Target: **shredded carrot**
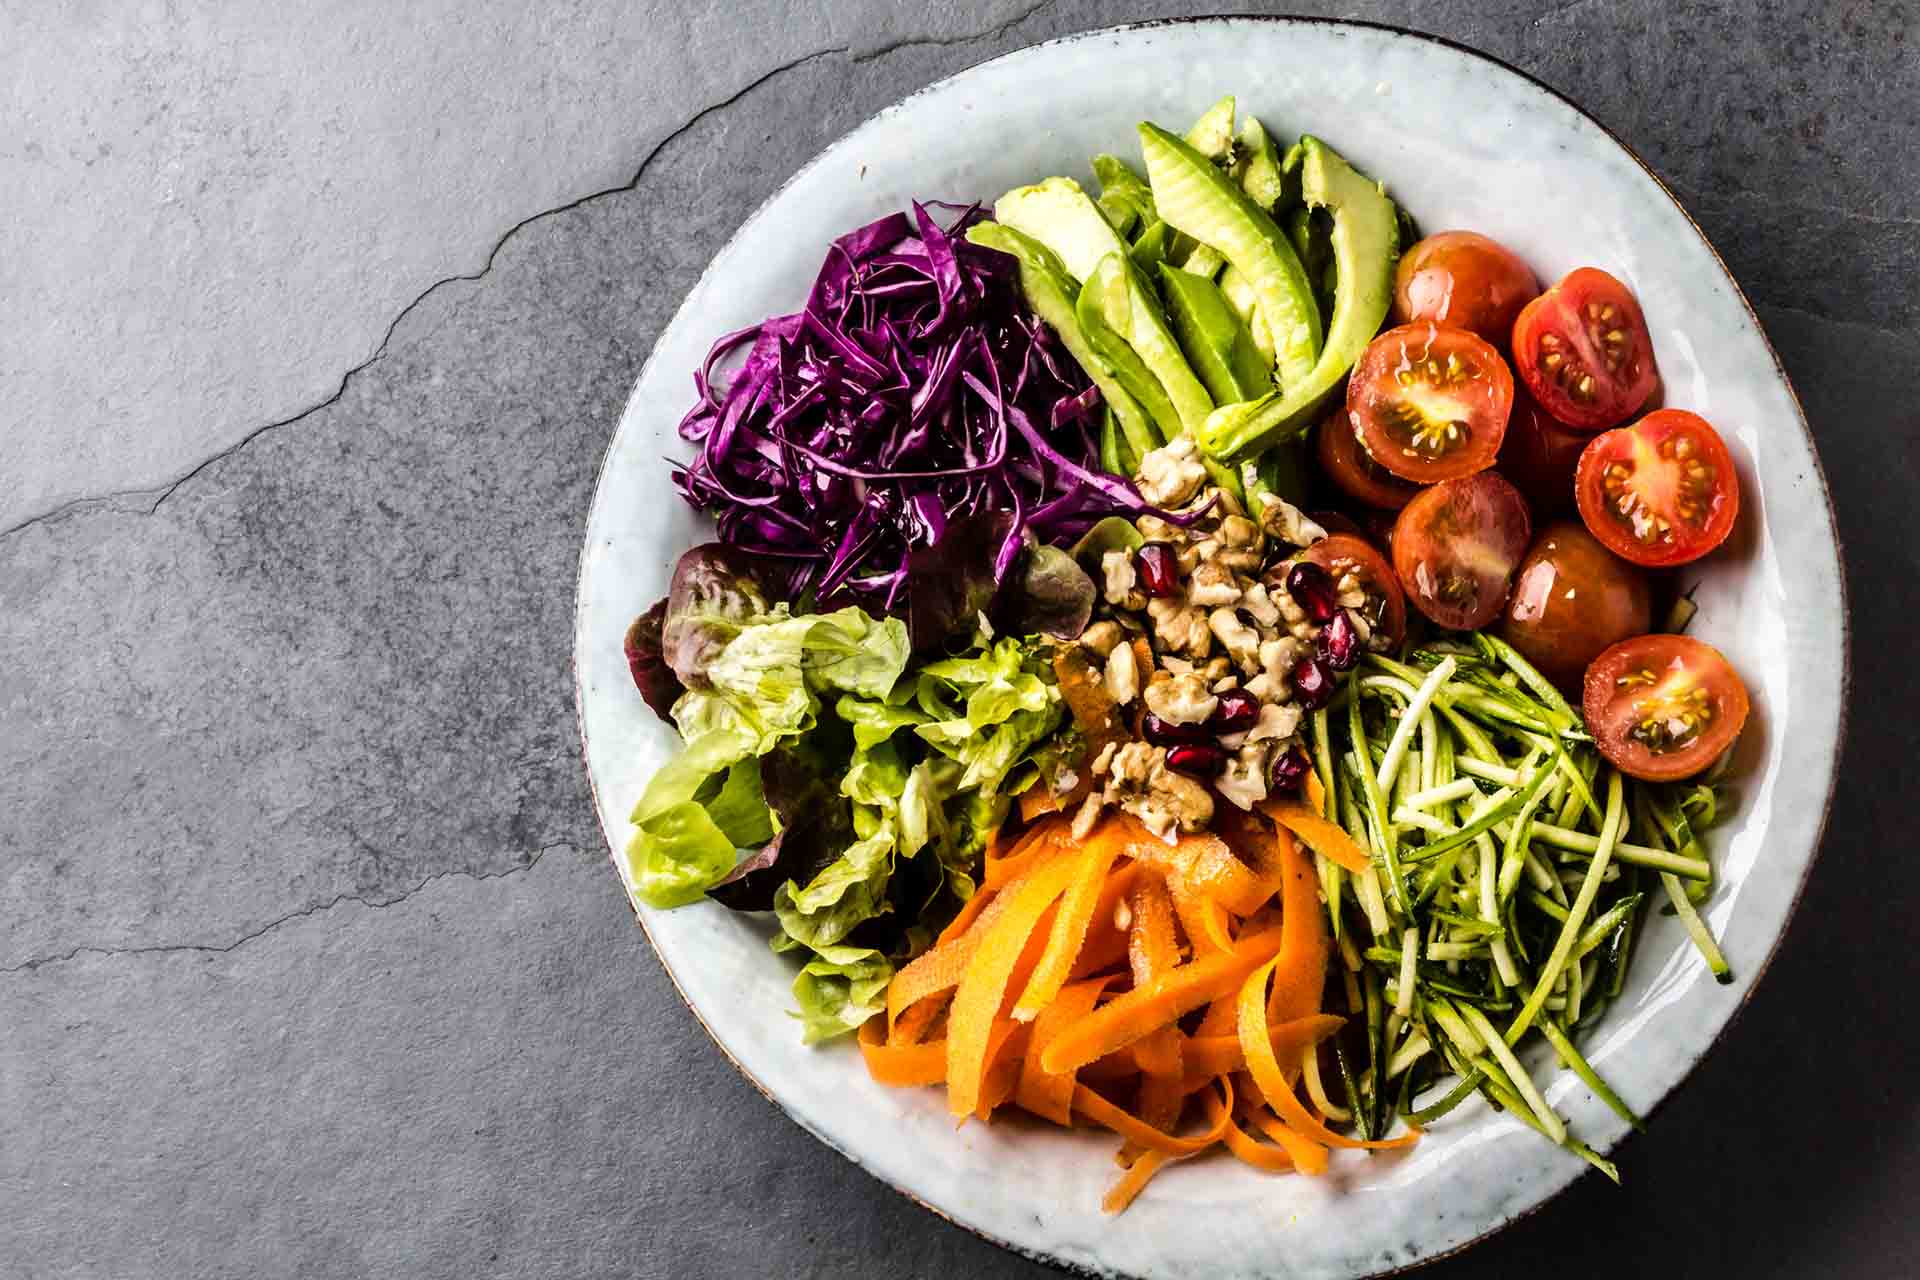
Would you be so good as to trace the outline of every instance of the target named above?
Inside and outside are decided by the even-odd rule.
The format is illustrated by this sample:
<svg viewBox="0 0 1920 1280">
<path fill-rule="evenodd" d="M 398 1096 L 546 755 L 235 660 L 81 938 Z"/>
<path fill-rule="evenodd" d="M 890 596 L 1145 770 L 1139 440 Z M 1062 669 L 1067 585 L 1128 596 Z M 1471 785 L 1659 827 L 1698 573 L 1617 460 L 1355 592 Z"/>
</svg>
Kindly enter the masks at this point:
<svg viewBox="0 0 1920 1280">
<path fill-rule="evenodd" d="M 904 1010 L 927 997 L 950 990 L 958 985 L 979 946 L 999 917 L 1014 901 L 1011 895 L 997 894 L 961 934 L 945 939 L 898 971 L 890 981 L 887 993 L 888 1022 L 895 1022 Z"/>
<path fill-rule="evenodd" d="M 1257 1168 L 1275 1172 L 1289 1172 L 1295 1169 L 1295 1162 L 1287 1150 L 1261 1143 L 1242 1130 L 1232 1121 L 1231 1086 L 1225 1085 L 1230 1098 L 1226 1101 L 1209 1089 L 1201 1095 L 1209 1119 L 1221 1128 L 1223 1144 L 1242 1161 Z"/>
<path fill-rule="evenodd" d="M 1195 953 L 1231 950 L 1232 942 L 1226 909 L 1214 899 L 1193 892 L 1183 879 L 1176 879 L 1170 884 L 1175 912 Z"/>
<path fill-rule="evenodd" d="M 1277 823 L 1290 830 L 1316 852 L 1355 874 L 1364 874 L 1372 867 L 1368 856 L 1341 827 L 1297 801 L 1274 799 L 1263 803 L 1263 811 Z"/>
<path fill-rule="evenodd" d="M 1286 1126 L 1302 1137 L 1329 1147 L 1377 1149 L 1389 1149 L 1409 1145 L 1419 1139 L 1418 1129 L 1393 1139 L 1372 1141 L 1354 1139 L 1332 1131 L 1301 1104 L 1282 1071 L 1268 1032 L 1266 986 L 1281 958 L 1275 958 L 1252 972 L 1246 979 L 1239 998 L 1239 1033 L 1249 1072 L 1260 1093 Z"/>
<path fill-rule="evenodd" d="M 1081 849 L 1072 879 L 1056 913 L 1045 951 L 1011 1014 L 1018 1021 L 1031 1021 L 1063 988 L 1083 945 L 1110 869 L 1121 851 L 1122 841 L 1116 824 L 1107 823 L 1091 834 Z"/>
<path fill-rule="evenodd" d="M 1186 1040 L 1184 1046 L 1184 1066 L 1190 1078 L 1197 1076 L 1211 1077 L 1243 1069 L 1246 1063 L 1245 1052 L 1237 1033 L 1220 1035 L 1197 1035 Z M 1342 1018 L 1330 1015 L 1313 1015 L 1269 1027 L 1269 1040 L 1279 1060 L 1295 1060 L 1306 1048 L 1316 1045 L 1338 1031 L 1345 1022 Z"/>
<path fill-rule="evenodd" d="M 1244 982 L 1247 975 L 1272 959 L 1280 944 L 1280 929 L 1267 929 L 1238 939 L 1232 952 L 1213 954 L 1180 966 L 1148 984 L 1117 997 L 1062 1033 L 1043 1054 L 1043 1066 L 1056 1072 L 1080 1066 L 1139 1039 Z"/>
<path fill-rule="evenodd" d="M 1146 1151 L 1139 1159 L 1135 1160 L 1102 1199 L 1102 1210 L 1110 1215 L 1125 1211 L 1157 1172 L 1173 1159 L 1169 1154 L 1161 1151 Z"/>
<path fill-rule="evenodd" d="M 1032 1025 L 1003 1018 L 997 1020 L 989 1040 L 988 1066 L 983 1076 L 979 1101 L 974 1111 L 975 1117 L 983 1121 L 989 1121 L 993 1111 L 1014 1097 L 1018 1085 L 1027 1046 L 1030 1041 Z"/>
<path fill-rule="evenodd" d="M 964 935 L 987 906 L 998 896 L 996 890 L 982 886 L 976 889 L 974 894 L 936 938 L 935 948 Z"/>
<path fill-rule="evenodd" d="M 1017 838 L 1004 856 L 986 858 L 982 887 L 997 890 L 1022 875 L 1057 851 L 1065 824 L 1056 816 L 1037 821 Z"/>
<path fill-rule="evenodd" d="M 1171 845 L 1160 839 L 1129 815 L 1116 820 L 1125 824 L 1130 833 L 1126 851 L 1141 861 L 1164 868 L 1179 879 L 1193 892 L 1211 897 L 1239 915 L 1246 916 L 1257 910 L 1267 899 L 1256 876 L 1234 856 L 1224 840 L 1211 832 L 1182 835 Z"/>
<path fill-rule="evenodd" d="M 1072 1098 L 1077 1081 L 1074 1071 L 1050 1075 L 1041 1068 L 1041 1052 L 1059 1032 L 1091 1011 L 1112 979 L 1102 978 L 1068 985 L 1038 1015 L 1027 1043 L 1014 1099 L 1026 1110 L 1063 1126 L 1071 1125 Z"/>
<path fill-rule="evenodd" d="M 1076 979 L 1099 973 L 1127 961 L 1130 929 L 1121 925 L 1117 919 L 1119 905 L 1129 898 L 1141 868 L 1137 862 L 1127 861 L 1109 874 L 1093 913 L 1087 936 L 1070 976 Z"/>
<path fill-rule="evenodd" d="M 1266 1015 L 1272 1023 L 1288 1022 L 1319 1012 L 1324 988 L 1331 945 L 1325 914 L 1319 901 L 1317 880 L 1313 868 L 1285 828 L 1275 828 L 1274 851 L 1282 870 L 1282 942 L 1273 993 Z"/>
<path fill-rule="evenodd" d="M 1065 891 L 1079 868 L 1073 859 L 1058 859 L 1039 865 L 1029 877 L 1005 892 L 1010 904 L 988 926 L 959 981 L 949 1017 L 948 1044 L 948 1102 L 951 1113 L 962 1117 L 973 1113 L 979 1104 L 988 1062 L 989 1037 L 1031 936 L 1045 913 Z"/>
<path fill-rule="evenodd" d="M 1221 1134 L 1219 1127 L 1195 1137 L 1183 1138 L 1155 1129 L 1085 1085 L 1077 1085 L 1074 1094 L 1074 1110 L 1082 1114 L 1144 1148 L 1173 1155 L 1189 1154 L 1203 1150 L 1220 1142 Z"/>
<path fill-rule="evenodd" d="M 1143 986 L 1176 967 L 1180 959 L 1174 924 L 1174 905 L 1165 877 L 1156 870 L 1150 869 L 1144 874 L 1139 875 L 1128 901 L 1131 914 L 1127 954 L 1134 986 Z"/>
<path fill-rule="evenodd" d="M 883 1020 L 875 1016 L 864 1023 L 858 1032 L 858 1040 L 865 1063 L 873 1079 L 885 1085 L 903 1087 L 944 1083 L 946 1076 L 946 1045 L 943 1040 L 926 1043 L 890 1044 L 881 1039 L 884 1033 Z"/>
</svg>

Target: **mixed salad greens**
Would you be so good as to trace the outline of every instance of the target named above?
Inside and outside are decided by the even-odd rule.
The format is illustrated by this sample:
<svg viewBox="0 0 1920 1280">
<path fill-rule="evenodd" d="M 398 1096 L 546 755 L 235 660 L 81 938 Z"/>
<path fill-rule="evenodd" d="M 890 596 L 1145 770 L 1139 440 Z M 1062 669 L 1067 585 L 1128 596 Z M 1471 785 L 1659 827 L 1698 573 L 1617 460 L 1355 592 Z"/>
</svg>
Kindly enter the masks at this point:
<svg viewBox="0 0 1920 1280">
<path fill-rule="evenodd" d="M 1631 1125 L 1640 1121 L 1583 1057 L 1577 1041 L 1621 990 L 1648 913 L 1677 914 L 1716 978 L 1730 971 L 1699 911 L 1715 875 L 1701 838 L 1728 801 L 1718 782 L 1747 715 L 1747 692 L 1722 655 L 1683 632 L 1692 606 L 1659 571 L 1696 560 L 1728 537 L 1740 496 L 1725 442 L 1697 415 L 1661 407 L 1650 335 L 1630 289 L 1592 267 L 1547 288 L 1503 245 L 1464 230 L 1421 238 L 1408 213 L 1318 137 L 1285 146 L 1227 97 L 1181 135 L 1143 122 L 1140 161 L 1094 156 L 1095 192 L 1059 175 L 1005 193 L 991 207 L 917 203 L 835 240 L 803 309 L 721 337 L 698 373 L 679 491 L 715 519 L 720 539 L 681 556 L 667 596 L 634 623 L 625 645 L 637 688 L 684 743 L 637 804 L 627 873 L 641 902 L 773 913 L 807 1042 L 857 1031 L 868 1070 L 890 1085 L 944 1084 L 953 1113 L 987 1118 L 1006 1102 L 1063 1125 L 1086 1119 L 1123 1135 L 1117 1212 L 1167 1163 L 1221 1145 L 1258 1168 L 1322 1172 L 1330 1149 L 1400 1147 L 1473 1094 L 1614 1175 L 1547 1104 L 1525 1053 L 1563 1064 Z"/>
</svg>

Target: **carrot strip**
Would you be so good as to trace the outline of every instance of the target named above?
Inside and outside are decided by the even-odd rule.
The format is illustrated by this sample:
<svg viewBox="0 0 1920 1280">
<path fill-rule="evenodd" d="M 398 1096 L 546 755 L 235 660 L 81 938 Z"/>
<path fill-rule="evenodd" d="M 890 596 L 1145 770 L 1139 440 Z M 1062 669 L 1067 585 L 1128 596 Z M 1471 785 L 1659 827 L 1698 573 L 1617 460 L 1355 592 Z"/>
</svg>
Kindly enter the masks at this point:
<svg viewBox="0 0 1920 1280">
<path fill-rule="evenodd" d="M 893 1044 L 883 1042 L 881 1019 L 871 1018 L 859 1028 L 858 1039 L 863 1058 L 872 1078 L 882 1084 L 897 1087 L 908 1087 L 943 1083 L 946 1077 L 946 1045 L 943 1040 L 929 1043 Z"/>
<path fill-rule="evenodd" d="M 1128 959 L 1135 987 L 1141 987 L 1179 965 L 1179 950 L 1174 928 L 1174 906 L 1165 876 L 1155 868 L 1139 876 L 1128 901 L 1132 915 L 1128 939 Z"/>
<path fill-rule="evenodd" d="M 1195 953 L 1231 950 L 1232 942 L 1226 909 L 1213 899 L 1194 893 L 1183 879 L 1175 878 L 1170 885 L 1175 913 Z"/>
<path fill-rule="evenodd" d="M 1128 861 L 1114 870 L 1108 877 L 1095 906 L 1086 939 L 1070 973 L 1070 978 L 1079 979 L 1098 973 L 1127 960 L 1130 929 L 1120 927 L 1115 920 L 1118 905 L 1128 899 L 1137 880 L 1141 865 Z"/>
<path fill-rule="evenodd" d="M 1212 954 L 1175 968 L 1152 982 L 1121 995 L 1074 1024 L 1049 1045 L 1042 1058 L 1044 1069 L 1056 1073 L 1078 1067 L 1128 1045 L 1218 996 L 1241 985 L 1249 974 L 1276 956 L 1281 940 L 1281 929 L 1265 929 L 1239 938 L 1231 952 Z"/>
<path fill-rule="evenodd" d="M 1240 916 L 1252 915 L 1266 899 L 1256 876 L 1234 856 L 1225 842 L 1219 836 L 1204 832 L 1182 836 L 1172 846 L 1159 839 L 1130 815 L 1116 819 L 1124 824 L 1129 834 L 1126 851 L 1140 861 L 1159 866 L 1181 879 L 1192 891 L 1213 898 Z"/>
<path fill-rule="evenodd" d="M 1175 1155 L 1195 1153 L 1217 1144 L 1221 1139 L 1221 1131 L 1218 1125 L 1208 1132 L 1191 1138 L 1183 1138 L 1155 1129 L 1086 1086 L 1077 1084 L 1074 1095 L 1074 1109 L 1132 1142 L 1149 1150 Z"/>
<path fill-rule="evenodd" d="M 1331 943 L 1313 867 L 1284 827 L 1275 829 L 1275 856 L 1284 870 L 1282 885 L 1282 940 L 1276 979 L 1267 1011 L 1269 1021 L 1282 1024 L 1319 1012 L 1325 984 Z"/>
<path fill-rule="evenodd" d="M 1213 1036 L 1196 1035 L 1185 1040 L 1183 1065 L 1190 1079 L 1195 1075 L 1216 1076 L 1243 1069 L 1246 1064 L 1245 1052 L 1236 1033 Z M 1277 1059 L 1294 1060 L 1307 1048 L 1316 1045 L 1339 1030 L 1345 1019 L 1330 1015 L 1313 1015 L 1269 1027 L 1269 1037 Z"/>
<path fill-rule="evenodd" d="M 1117 823 L 1108 822 L 1092 833 L 1082 848 L 1072 880 L 1056 913 L 1045 951 L 1011 1014 L 1018 1021 L 1030 1021 L 1055 998 L 1068 980 L 1071 968 L 1082 948 L 1111 867 L 1121 851 L 1122 841 Z"/>
<path fill-rule="evenodd" d="M 974 894 L 936 938 L 935 948 L 965 934 L 992 900 L 998 895 L 996 890 L 978 886 Z"/>
<path fill-rule="evenodd" d="M 975 1116 L 984 1122 L 990 1121 L 993 1111 L 1014 1097 L 1032 1030 L 1031 1024 L 1015 1022 L 1011 1019 L 1001 1019 L 996 1022 L 990 1041 L 988 1064 L 981 1087 L 979 1102 L 974 1111 Z"/>
<path fill-rule="evenodd" d="M 1169 1025 L 1158 1028 L 1132 1045 L 1133 1059 L 1139 1070 L 1149 1076 L 1180 1076 L 1182 1072 L 1183 1053 L 1181 1033 L 1177 1027 Z"/>
<path fill-rule="evenodd" d="M 1293 832 L 1315 852 L 1357 874 L 1365 874 L 1372 866 L 1367 855 L 1342 828 L 1297 801 L 1275 799 L 1263 802 L 1262 810 L 1275 821 Z"/>
<path fill-rule="evenodd" d="M 1037 821 L 1018 837 L 1004 857 L 996 857 L 990 852 L 984 864 L 983 886 L 990 889 L 999 888 L 1023 875 L 1055 849 L 1061 829 L 1061 822 L 1055 818 Z"/>
<path fill-rule="evenodd" d="M 1329 1151 L 1326 1147 L 1299 1134 L 1277 1119 L 1262 1105 L 1250 1111 L 1250 1119 L 1264 1132 L 1285 1150 L 1300 1172 L 1312 1176 L 1324 1174 L 1330 1165 Z"/>
<path fill-rule="evenodd" d="M 1069 984 L 1037 1017 L 1027 1044 L 1015 1093 L 1015 1101 L 1026 1110 L 1062 1126 L 1070 1126 L 1073 1092 L 1077 1082 L 1075 1071 L 1051 1075 L 1042 1069 L 1041 1052 L 1062 1030 L 1091 1011 L 1112 979 L 1103 979 Z"/>
<path fill-rule="evenodd" d="M 1245 1163 L 1264 1170 L 1276 1172 L 1290 1172 L 1297 1168 L 1291 1154 L 1284 1148 L 1278 1148 L 1259 1142 L 1237 1126 L 1231 1118 L 1231 1101 L 1223 1102 L 1219 1095 L 1209 1089 L 1201 1095 L 1208 1118 L 1217 1125 L 1223 1125 L 1222 1140 L 1231 1152 Z M 1227 1088 L 1230 1097 L 1232 1088 L 1228 1083 Z"/>
<path fill-rule="evenodd" d="M 1268 1032 L 1266 986 L 1281 958 L 1277 957 L 1249 974 L 1241 990 L 1239 1001 L 1239 1035 L 1253 1082 L 1286 1126 L 1300 1136 L 1329 1147 L 1376 1149 L 1388 1149 L 1407 1146 L 1419 1139 L 1418 1129 L 1389 1140 L 1363 1141 L 1331 1131 L 1299 1102 L 1281 1069 Z"/>
<path fill-rule="evenodd" d="M 1149 1150 L 1133 1163 L 1102 1199 L 1102 1210 L 1109 1214 L 1118 1214 L 1128 1207 L 1157 1172 L 1173 1159 L 1168 1153 Z"/>
<path fill-rule="evenodd" d="M 1013 897 L 997 893 L 964 933 L 937 944 L 897 972 L 888 985 L 887 1004 L 889 1023 L 896 1021 L 903 1010 L 929 996 L 941 993 L 957 986 L 980 945 L 1001 914 L 1013 903 Z"/>
<path fill-rule="evenodd" d="M 950 1112 L 958 1117 L 972 1114 L 981 1102 L 983 1081 L 989 1064 L 989 1039 L 1022 956 L 1043 915 L 1065 891 L 1078 869 L 1073 859 L 1058 859 L 1039 865 L 1031 875 L 1005 892 L 1009 905 L 987 926 L 960 979 L 948 1019 L 948 1100 Z"/>
<path fill-rule="evenodd" d="M 951 999 L 944 992 L 921 1000 L 905 1009 L 893 1024 L 887 1037 L 887 1042 L 891 1044 L 912 1044 L 921 1042 L 934 1021 L 945 1011 Z"/>
<path fill-rule="evenodd" d="M 1308 772 L 1305 787 L 1308 805 L 1316 815 L 1325 815 L 1327 811 L 1325 787 L 1316 768 Z"/>
</svg>

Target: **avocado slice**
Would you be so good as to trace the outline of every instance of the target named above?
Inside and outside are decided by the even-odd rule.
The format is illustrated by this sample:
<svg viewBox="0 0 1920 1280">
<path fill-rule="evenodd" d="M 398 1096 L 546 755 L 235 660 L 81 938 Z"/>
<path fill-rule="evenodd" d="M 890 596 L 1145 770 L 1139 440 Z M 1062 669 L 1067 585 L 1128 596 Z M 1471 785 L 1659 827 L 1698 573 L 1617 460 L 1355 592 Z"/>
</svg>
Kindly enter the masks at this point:
<svg viewBox="0 0 1920 1280">
<path fill-rule="evenodd" d="M 1223 296 L 1231 308 L 1247 327 L 1255 347 L 1265 361 L 1270 381 L 1275 359 L 1273 344 L 1258 306 L 1258 299 L 1251 283 L 1230 264 L 1219 274 L 1218 283 Z"/>
<path fill-rule="evenodd" d="M 1299 437 L 1312 423 L 1321 407 L 1377 332 L 1389 309 L 1399 248 L 1399 228 L 1396 209 L 1379 184 L 1361 175 L 1317 138 L 1302 138 L 1302 192 L 1308 207 L 1328 209 L 1333 219 L 1331 246 L 1337 273 L 1336 296 L 1325 345 L 1307 376 L 1283 380 L 1283 389 L 1249 402 L 1217 408 L 1196 437 L 1204 450 L 1218 459 L 1258 453 L 1278 442 Z M 1163 195 L 1159 200 L 1164 212 L 1169 204 Z"/>
<path fill-rule="evenodd" d="M 1224 165 L 1231 160 L 1235 133 L 1234 127 L 1236 106 L 1235 98 L 1229 95 L 1210 107 L 1187 132 L 1185 139 L 1188 145 L 1215 164 Z"/>
<path fill-rule="evenodd" d="M 1322 342 L 1321 319 L 1309 279 L 1285 234 L 1234 182 L 1193 148 L 1159 127 L 1144 122 L 1138 127 L 1157 208 L 1168 224 L 1217 250 L 1251 285 L 1275 351 L 1281 385 L 1288 386 L 1309 376 L 1319 356 Z"/>
<path fill-rule="evenodd" d="M 1135 392 L 1156 419 L 1164 438 L 1171 439 L 1184 429 L 1197 431 L 1213 408 L 1213 401 L 1193 371 L 1159 309 L 1157 300 L 1125 254 L 1110 254 L 1084 284 L 1077 310 L 1083 329 L 1091 329 L 1086 314 L 1090 305 L 1098 307 L 1106 327 L 1132 351 L 1163 393 L 1174 418 L 1169 423 L 1151 399 Z"/>
<path fill-rule="evenodd" d="M 1141 232 L 1129 249 L 1129 257 L 1143 272 L 1156 273 L 1167 257 L 1173 234 L 1166 224 L 1156 219 Z"/>
<path fill-rule="evenodd" d="M 1254 346 L 1250 332 L 1226 301 L 1217 285 L 1201 276 L 1163 264 L 1159 273 L 1171 327 L 1190 364 L 1216 402 L 1226 404 L 1252 399 L 1272 388 L 1270 366 Z"/>
<path fill-rule="evenodd" d="M 1126 244 L 1097 205 L 1074 180 L 1064 177 L 1050 177 L 1039 183 L 1009 191 L 995 203 L 995 220 L 1034 239 L 1051 250 L 1074 280 L 1084 282 L 1109 252 L 1125 252 Z"/>
<path fill-rule="evenodd" d="M 1100 391 L 1108 409 L 1108 421 L 1116 423 L 1134 454 L 1157 446 L 1159 436 L 1142 405 L 1122 384 L 1117 372 L 1095 347 L 1078 322 L 1075 305 L 1080 290 L 1059 259 L 1045 244 L 1006 225 L 989 221 L 976 224 L 967 231 L 968 241 L 1012 255 L 1018 261 L 1022 292 L 1035 314 L 1054 331 Z M 1131 465 L 1115 474 L 1131 474 Z"/>
<path fill-rule="evenodd" d="M 1099 207 L 1122 236 L 1130 235 L 1136 228 L 1147 228 L 1159 220 L 1150 189 L 1145 179 L 1121 158 L 1107 153 L 1093 157 L 1092 170 L 1100 186 Z"/>
<path fill-rule="evenodd" d="M 1283 171 L 1281 156 L 1271 137 L 1257 118 L 1249 116 L 1244 120 L 1239 133 L 1234 176 L 1250 199 L 1277 220 L 1300 201 L 1298 169 Z"/>
</svg>

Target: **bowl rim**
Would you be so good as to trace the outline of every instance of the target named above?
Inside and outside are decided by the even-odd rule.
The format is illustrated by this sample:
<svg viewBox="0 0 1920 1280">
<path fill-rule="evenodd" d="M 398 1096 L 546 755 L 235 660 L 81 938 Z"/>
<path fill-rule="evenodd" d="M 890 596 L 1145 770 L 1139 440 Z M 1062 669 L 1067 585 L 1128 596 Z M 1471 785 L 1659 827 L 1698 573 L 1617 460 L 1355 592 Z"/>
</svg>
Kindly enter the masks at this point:
<svg viewBox="0 0 1920 1280">
<path fill-rule="evenodd" d="M 1701 1065 L 1739 1022 L 1792 929 L 1815 867 L 1823 853 L 1849 727 L 1853 675 L 1851 614 L 1845 549 L 1825 467 L 1802 400 L 1751 299 L 1716 246 L 1679 197 L 1637 149 L 1568 94 L 1505 59 L 1446 36 L 1386 22 L 1288 14 L 1211 13 L 1157 18 L 1085 29 L 1018 46 L 972 62 L 897 99 L 862 119 L 802 163 L 739 222 L 724 243 L 730 243 L 853 131 L 990 64 L 1039 49 L 1164 28 L 1236 23 L 1371 31 L 1439 46 L 1510 74 L 1559 102 L 1621 150 L 1692 229 L 1751 321 L 1793 410 L 1794 423 L 1805 440 L 1833 539 L 1839 608 L 1840 672 L 1832 758 L 1811 845 L 1777 931 L 1728 1017 L 1696 1053 L 1673 1085 L 1643 1113 L 1649 1121 L 1695 1079 Z M 654 955 L 687 1010 L 733 1068 L 789 1121 L 874 1179 L 934 1215 L 998 1247 L 1067 1274 L 1101 1278 L 1102 1273 L 1008 1240 L 961 1220 L 888 1178 L 803 1122 L 725 1044 L 689 998 L 640 912 L 634 913 Z M 1404 1264 L 1366 1274 L 1355 1280 L 1376 1280 L 1405 1275 L 1473 1248 L 1554 1202 L 1586 1175 L 1582 1174 L 1468 1239 Z M 577 643 L 569 659 L 573 672 L 579 749 L 595 817 L 611 859 L 619 856 L 613 832 L 607 828 L 588 750 L 584 688 Z M 589 521 L 602 496 L 619 426 L 617 420 L 602 454 L 587 511 Z M 590 543 L 584 538 L 574 588 L 576 635 Z M 634 378 L 634 390 L 647 378 L 658 354 L 657 341 Z M 1639 1131 L 1630 1128 L 1601 1152 L 1615 1153 Z"/>
</svg>

